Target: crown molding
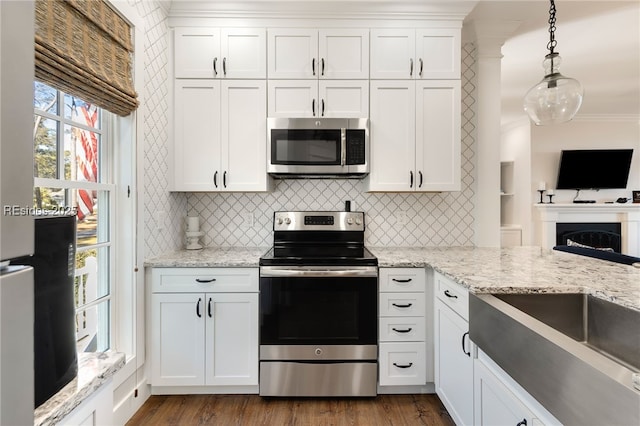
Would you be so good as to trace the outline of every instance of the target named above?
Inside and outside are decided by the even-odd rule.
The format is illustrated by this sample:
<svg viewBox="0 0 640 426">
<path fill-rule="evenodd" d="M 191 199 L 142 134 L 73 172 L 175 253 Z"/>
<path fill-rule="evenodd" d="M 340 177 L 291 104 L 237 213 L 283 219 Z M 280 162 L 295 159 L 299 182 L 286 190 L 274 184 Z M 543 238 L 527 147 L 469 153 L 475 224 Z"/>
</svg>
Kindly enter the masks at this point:
<svg viewBox="0 0 640 426">
<path fill-rule="evenodd" d="M 640 114 L 577 114 L 572 121 L 577 122 L 631 122 L 640 123 Z"/>
</svg>

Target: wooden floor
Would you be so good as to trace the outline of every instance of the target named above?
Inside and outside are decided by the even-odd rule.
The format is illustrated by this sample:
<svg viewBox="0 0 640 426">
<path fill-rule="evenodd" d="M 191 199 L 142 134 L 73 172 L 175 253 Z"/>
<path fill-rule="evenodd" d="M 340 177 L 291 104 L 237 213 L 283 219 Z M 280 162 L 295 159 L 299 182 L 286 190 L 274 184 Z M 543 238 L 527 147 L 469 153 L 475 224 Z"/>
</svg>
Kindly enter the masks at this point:
<svg viewBox="0 0 640 426">
<path fill-rule="evenodd" d="M 130 420 L 126 426 L 149 425 L 157 426 L 166 425 L 279 425 L 362 425 L 366 426 L 389 425 L 397 426 L 412 425 L 452 426 L 454 423 L 436 395 L 382 395 L 375 398 L 337 398 L 333 399 L 313 398 L 262 398 L 256 395 L 172 395 L 170 396 L 152 396 Z"/>
</svg>

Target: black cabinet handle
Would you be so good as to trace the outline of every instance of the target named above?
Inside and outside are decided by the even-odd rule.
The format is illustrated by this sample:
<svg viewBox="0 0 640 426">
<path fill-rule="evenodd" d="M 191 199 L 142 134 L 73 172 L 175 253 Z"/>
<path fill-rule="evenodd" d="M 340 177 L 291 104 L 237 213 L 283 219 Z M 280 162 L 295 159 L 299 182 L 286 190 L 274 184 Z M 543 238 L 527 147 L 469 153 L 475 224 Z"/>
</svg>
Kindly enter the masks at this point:
<svg viewBox="0 0 640 426">
<path fill-rule="evenodd" d="M 315 58 L 313 58 L 312 61 L 312 75 L 314 76 L 316 75 L 315 70 Z"/>
<path fill-rule="evenodd" d="M 414 65 L 413 58 L 410 58 L 410 76 L 413 76 L 413 67 Z"/>
<path fill-rule="evenodd" d="M 325 65 L 324 58 L 321 58 L 321 75 L 324 76 Z"/>
<path fill-rule="evenodd" d="M 401 305 L 401 304 L 392 303 L 393 306 L 400 308 L 408 308 L 412 306 L 412 303 L 404 304 Z"/>
<path fill-rule="evenodd" d="M 324 117 L 325 111 L 325 102 L 323 98 L 321 101 L 321 116 Z"/>
<path fill-rule="evenodd" d="M 226 188 L 227 186 L 227 171 L 224 171 L 223 176 L 223 187 Z"/>
<path fill-rule="evenodd" d="M 470 357 L 471 356 L 471 352 L 466 350 L 465 345 L 465 337 L 469 335 L 469 332 L 465 332 L 462 336 L 462 342 L 461 340 L 462 349 L 465 354 Z"/>
<path fill-rule="evenodd" d="M 392 278 L 392 281 L 400 283 L 407 283 L 412 281 L 412 279 L 411 278 L 405 279 L 400 279 Z"/>
<path fill-rule="evenodd" d="M 400 329 L 392 328 L 392 330 L 398 333 L 408 333 L 413 330 L 412 329 L 410 326 L 410 328 L 404 329 Z"/>
<path fill-rule="evenodd" d="M 209 318 L 212 318 L 212 298 L 209 298 L 208 305 L 208 309 L 207 307 L 208 313 Z"/>
<path fill-rule="evenodd" d="M 200 312 L 200 308 L 201 298 L 199 298 L 196 306 L 196 313 L 199 318 L 201 318 L 202 317 Z"/>
<path fill-rule="evenodd" d="M 410 188 L 414 187 L 413 186 L 413 171 L 410 171 Z"/>
<path fill-rule="evenodd" d="M 524 418 L 521 422 L 517 423 L 517 425 L 515 426 L 526 426 L 527 424 L 527 420 L 525 419 Z"/>
<path fill-rule="evenodd" d="M 419 183 L 418 187 L 421 188 L 423 184 L 423 175 L 421 171 L 418 172 L 419 176 Z"/>
<path fill-rule="evenodd" d="M 458 299 L 457 298 L 459 297 L 456 295 L 452 294 L 447 290 L 445 290 L 444 293 L 447 297 L 452 298 Z"/>
<path fill-rule="evenodd" d="M 204 279 L 196 278 L 195 281 L 199 283 L 210 283 L 216 281 L 216 279 L 215 278 L 209 279 Z"/>
<path fill-rule="evenodd" d="M 315 118 L 316 113 L 315 112 L 315 99 L 313 99 L 312 102 L 312 114 Z"/>
<path fill-rule="evenodd" d="M 217 170 L 214 174 L 214 185 L 217 189 L 218 187 L 217 180 L 218 172 Z"/>
<path fill-rule="evenodd" d="M 419 62 L 420 66 L 419 71 L 419 76 L 422 77 L 423 73 L 423 62 L 422 58 L 419 58 Z"/>
<path fill-rule="evenodd" d="M 217 57 L 214 57 L 213 61 L 213 65 L 214 77 L 217 76 L 218 72 L 217 71 Z"/>
<path fill-rule="evenodd" d="M 404 369 L 412 367 L 413 363 L 411 363 L 403 365 L 395 363 L 393 363 L 394 366 L 398 368 L 402 368 Z"/>
<path fill-rule="evenodd" d="M 226 70 L 226 57 L 224 57 L 223 60 L 223 74 L 225 77 L 227 73 Z"/>
</svg>

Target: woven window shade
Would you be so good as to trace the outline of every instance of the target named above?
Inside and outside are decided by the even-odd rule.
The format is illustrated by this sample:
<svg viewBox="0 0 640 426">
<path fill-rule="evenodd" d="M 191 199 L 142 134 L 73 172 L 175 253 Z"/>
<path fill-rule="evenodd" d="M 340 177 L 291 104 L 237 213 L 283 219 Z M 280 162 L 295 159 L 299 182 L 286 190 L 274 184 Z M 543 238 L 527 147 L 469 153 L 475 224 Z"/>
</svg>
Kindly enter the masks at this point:
<svg viewBox="0 0 640 426">
<path fill-rule="evenodd" d="M 36 0 L 35 22 L 35 78 L 45 83 L 121 116 L 127 116 L 138 107 L 137 94 L 134 89 L 132 77 L 132 60 L 133 50 L 130 25 L 103 0 Z"/>
</svg>

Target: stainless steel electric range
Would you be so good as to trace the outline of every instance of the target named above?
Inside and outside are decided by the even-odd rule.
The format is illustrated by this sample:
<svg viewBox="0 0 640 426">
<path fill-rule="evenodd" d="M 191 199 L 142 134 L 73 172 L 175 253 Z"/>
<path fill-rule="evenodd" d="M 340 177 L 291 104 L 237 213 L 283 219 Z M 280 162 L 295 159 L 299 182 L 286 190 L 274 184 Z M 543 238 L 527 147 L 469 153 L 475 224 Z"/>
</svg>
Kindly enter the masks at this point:
<svg viewBox="0 0 640 426">
<path fill-rule="evenodd" d="M 364 246 L 365 217 L 363 212 L 274 212 L 274 245 L 260 260 L 260 396 L 376 396 L 377 364 L 378 261 Z"/>
</svg>

